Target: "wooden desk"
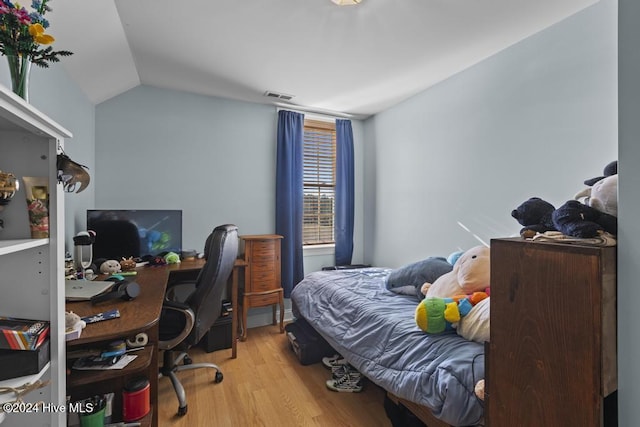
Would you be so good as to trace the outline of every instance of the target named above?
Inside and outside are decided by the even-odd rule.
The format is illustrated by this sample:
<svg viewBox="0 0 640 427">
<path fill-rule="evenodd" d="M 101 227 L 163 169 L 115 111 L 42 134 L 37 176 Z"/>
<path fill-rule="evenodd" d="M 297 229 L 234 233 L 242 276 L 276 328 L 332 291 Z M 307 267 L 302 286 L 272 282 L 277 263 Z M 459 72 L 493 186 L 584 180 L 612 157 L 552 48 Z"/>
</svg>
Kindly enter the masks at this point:
<svg viewBox="0 0 640 427">
<path fill-rule="evenodd" d="M 158 326 L 167 283 L 173 275 L 182 275 L 191 273 L 194 277 L 204 264 L 204 260 L 194 260 L 166 266 L 137 268 L 137 276 L 130 276 L 130 280 L 137 282 L 140 286 L 140 295 L 133 301 L 113 300 L 96 305 L 86 302 L 66 302 L 66 309 L 83 317 L 115 309 L 119 310 L 120 318 L 89 324 L 83 331 L 79 339 L 67 342 L 67 352 L 87 348 L 103 348 L 113 340 L 130 338 L 141 332 L 148 334 L 149 342 L 145 349 L 134 353 L 139 356 L 123 370 L 91 371 L 67 371 L 67 394 L 71 396 L 71 401 L 76 401 L 99 394 L 114 392 L 113 413 L 112 422 L 120 421 L 122 410 L 121 390 L 130 379 L 140 375 L 145 375 L 149 379 L 152 410 L 141 422 L 141 426 L 158 426 L 158 404 L 157 406 L 159 364 L 158 359 Z M 240 259 L 234 267 L 231 283 L 232 313 L 232 358 L 237 357 L 237 323 L 238 271 L 245 263 Z"/>
</svg>

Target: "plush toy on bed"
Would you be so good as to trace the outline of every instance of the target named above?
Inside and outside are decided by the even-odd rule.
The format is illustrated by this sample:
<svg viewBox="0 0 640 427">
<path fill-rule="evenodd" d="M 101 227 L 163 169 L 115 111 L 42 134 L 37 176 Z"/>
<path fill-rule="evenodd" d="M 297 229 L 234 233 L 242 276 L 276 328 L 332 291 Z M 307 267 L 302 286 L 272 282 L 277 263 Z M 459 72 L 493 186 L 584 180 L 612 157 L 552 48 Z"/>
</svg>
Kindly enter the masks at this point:
<svg viewBox="0 0 640 427">
<path fill-rule="evenodd" d="M 422 288 L 427 297 L 451 298 L 457 295 L 468 295 L 474 292 L 488 292 L 490 285 L 490 248 L 483 246 L 476 246 L 462 253 L 455 263 L 452 271 L 441 276 L 433 283 L 425 283 Z M 468 340 L 483 342 L 489 340 L 490 306 L 490 297 L 477 302 L 471 309 L 466 316 L 462 317 L 456 328 L 457 333 Z"/>
<path fill-rule="evenodd" d="M 415 321 L 419 328 L 425 332 L 432 334 L 436 334 L 454 330 L 464 316 L 467 316 L 475 305 L 488 298 L 488 292 L 475 292 L 470 295 L 460 295 L 452 297 L 443 298 L 437 297 L 427 297 L 422 301 L 418 305 L 415 312 Z"/>
<path fill-rule="evenodd" d="M 450 272 L 440 276 L 432 283 L 427 282 L 422 285 L 421 290 L 426 297 L 439 297 L 443 298 L 452 297 L 458 295 L 468 295 L 478 291 L 483 291 L 490 286 L 490 251 L 488 247 L 480 245 L 472 248 L 466 251 L 458 258 Z"/>
<path fill-rule="evenodd" d="M 387 289 L 398 294 L 415 295 L 419 301 L 425 297 L 420 290 L 424 282 L 433 282 L 442 275 L 449 272 L 453 269 L 453 263 L 443 257 L 437 257 L 433 256 L 398 268 L 392 271 L 387 278 L 385 284 Z"/>
</svg>

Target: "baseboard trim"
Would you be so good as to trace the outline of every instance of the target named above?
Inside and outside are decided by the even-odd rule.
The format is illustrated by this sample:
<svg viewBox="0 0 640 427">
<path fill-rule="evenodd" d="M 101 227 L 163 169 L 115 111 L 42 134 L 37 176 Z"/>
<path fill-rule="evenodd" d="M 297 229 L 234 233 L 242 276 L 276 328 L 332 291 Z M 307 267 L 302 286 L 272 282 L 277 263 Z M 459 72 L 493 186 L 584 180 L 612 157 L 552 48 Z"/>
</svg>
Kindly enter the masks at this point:
<svg viewBox="0 0 640 427">
<path fill-rule="evenodd" d="M 250 310 L 247 317 L 247 328 L 249 329 L 257 327 L 272 325 L 272 310 L 269 306 L 268 308 L 254 309 Z M 284 314 L 284 319 L 285 323 L 293 320 L 294 317 L 291 309 L 285 309 Z M 279 320 L 279 311 L 276 316 Z"/>
</svg>

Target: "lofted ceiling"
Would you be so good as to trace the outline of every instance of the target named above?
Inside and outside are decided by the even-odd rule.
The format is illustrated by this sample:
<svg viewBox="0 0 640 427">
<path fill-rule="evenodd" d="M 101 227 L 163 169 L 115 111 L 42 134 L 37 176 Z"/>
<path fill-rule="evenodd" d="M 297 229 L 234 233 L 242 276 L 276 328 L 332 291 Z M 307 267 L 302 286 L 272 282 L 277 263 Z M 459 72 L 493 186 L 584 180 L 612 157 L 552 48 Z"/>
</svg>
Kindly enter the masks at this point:
<svg viewBox="0 0 640 427">
<path fill-rule="evenodd" d="M 294 96 L 288 103 L 322 112 L 343 112 L 358 117 L 366 117 L 381 111 L 417 93 L 596 2 L 591 0 L 364 0 L 358 6 L 338 6 L 329 0 L 195 0 L 180 2 L 165 0 L 50 0 L 53 11 L 46 16 L 51 22 L 50 33 L 56 37 L 55 49 L 71 50 L 75 55 L 62 59 L 61 65 L 93 103 L 97 104 L 141 84 L 259 103 L 287 102 L 263 95 L 268 91 Z"/>
</svg>

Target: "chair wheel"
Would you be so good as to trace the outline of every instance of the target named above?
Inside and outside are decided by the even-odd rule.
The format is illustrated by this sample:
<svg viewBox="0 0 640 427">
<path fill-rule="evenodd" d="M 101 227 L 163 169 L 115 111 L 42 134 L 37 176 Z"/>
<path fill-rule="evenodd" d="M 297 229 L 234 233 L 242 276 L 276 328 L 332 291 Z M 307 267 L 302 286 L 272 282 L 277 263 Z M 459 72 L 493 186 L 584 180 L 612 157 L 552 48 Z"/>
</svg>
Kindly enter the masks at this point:
<svg viewBox="0 0 640 427">
<path fill-rule="evenodd" d="M 183 360 L 183 364 L 185 365 L 189 365 L 193 363 L 193 361 L 189 356 L 185 356 Z"/>
<path fill-rule="evenodd" d="M 177 414 L 178 416 L 182 416 L 186 415 L 188 408 L 188 406 L 186 405 L 183 407 L 179 407 L 178 410 Z"/>
<path fill-rule="evenodd" d="M 215 375 L 215 383 L 219 383 L 222 382 L 223 378 L 223 376 L 222 372 L 218 371 L 217 371 Z"/>
</svg>

